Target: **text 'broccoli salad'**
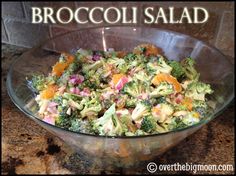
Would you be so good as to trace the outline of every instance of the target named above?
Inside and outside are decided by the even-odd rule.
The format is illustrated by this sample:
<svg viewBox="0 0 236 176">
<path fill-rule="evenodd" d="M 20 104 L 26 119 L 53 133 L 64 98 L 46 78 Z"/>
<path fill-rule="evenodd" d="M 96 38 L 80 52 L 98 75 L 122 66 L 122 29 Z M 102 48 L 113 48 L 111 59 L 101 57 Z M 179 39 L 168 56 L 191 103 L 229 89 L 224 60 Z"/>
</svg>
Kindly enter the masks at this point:
<svg viewBox="0 0 236 176">
<path fill-rule="evenodd" d="M 213 92 L 210 85 L 199 81 L 199 74 L 194 67 L 194 60 L 189 57 L 180 61 L 168 60 L 161 55 L 159 49 L 153 45 L 149 44 L 143 44 L 134 48 L 133 52 L 125 52 L 121 51 L 117 52 L 112 50 L 106 51 L 94 51 L 79 49 L 74 55 L 66 53 L 62 53 L 57 63 L 52 67 L 52 71 L 48 76 L 40 75 L 34 75 L 29 83 L 37 92 L 36 100 L 39 106 L 38 114 L 42 120 L 53 125 L 73 131 L 77 132 L 109 136 L 133 136 L 163 133 L 193 125 L 206 118 L 211 110 L 205 95 Z"/>
</svg>

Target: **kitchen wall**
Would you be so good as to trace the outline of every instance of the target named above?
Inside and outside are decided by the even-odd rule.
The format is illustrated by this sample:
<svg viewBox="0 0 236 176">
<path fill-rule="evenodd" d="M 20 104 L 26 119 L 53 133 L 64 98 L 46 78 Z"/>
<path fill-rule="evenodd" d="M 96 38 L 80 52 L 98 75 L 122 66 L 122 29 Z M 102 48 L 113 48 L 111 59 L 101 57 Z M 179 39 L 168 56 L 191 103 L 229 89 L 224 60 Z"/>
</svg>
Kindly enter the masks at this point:
<svg viewBox="0 0 236 176">
<path fill-rule="evenodd" d="M 234 20 L 234 2 L 167 2 L 155 2 L 150 2 L 2 2 L 2 28 L 2 42 L 20 46 L 31 47 L 37 44 L 41 41 L 59 34 L 76 29 L 94 26 L 92 23 L 80 25 L 75 22 L 67 25 L 53 24 L 31 24 L 31 7 L 35 6 L 38 7 L 54 7 L 54 9 L 58 9 L 63 6 L 67 6 L 73 9 L 82 6 L 90 7 L 99 6 L 108 7 L 113 6 L 118 7 L 127 6 L 125 7 L 137 6 L 139 10 L 147 6 L 168 8 L 169 6 L 173 6 L 176 8 L 177 16 L 180 15 L 181 10 L 184 6 L 189 7 L 200 6 L 206 8 L 208 11 L 210 16 L 208 22 L 203 24 L 150 24 L 152 25 L 142 24 L 143 12 L 139 13 L 138 19 L 139 20 L 137 25 L 141 25 L 164 28 L 187 34 L 207 42 L 217 47 L 225 54 L 234 58 Z M 83 20 L 87 18 L 86 13 L 81 16 Z M 67 13 L 62 16 L 67 19 Z M 101 18 L 98 13 L 95 17 Z M 105 24 L 101 24 L 96 26 L 101 26 Z"/>
</svg>

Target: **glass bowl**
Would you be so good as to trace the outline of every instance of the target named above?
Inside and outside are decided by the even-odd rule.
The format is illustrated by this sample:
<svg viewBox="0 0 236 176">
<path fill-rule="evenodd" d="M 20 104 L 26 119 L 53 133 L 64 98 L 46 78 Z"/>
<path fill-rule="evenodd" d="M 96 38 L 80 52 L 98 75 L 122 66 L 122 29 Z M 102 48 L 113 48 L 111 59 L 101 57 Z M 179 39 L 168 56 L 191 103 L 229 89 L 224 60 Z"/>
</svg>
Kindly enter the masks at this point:
<svg viewBox="0 0 236 176">
<path fill-rule="evenodd" d="M 104 27 L 84 29 L 78 30 L 64 34 L 48 40 L 38 46 L 31 49 L 20 57 L 12 64 L 7 77 L 7 87 L 8 93 L 15 105 L 30 118 L 43 127 L 60 138 L 78 152 L 85 155 L 92 160 L 96 159 L 101 161 L 103 166 L 112 165 L 120 167 L 130 167 L 138 164 L 142 161 L 148 161 L 172 147 L 210 121 L 225 109 L 234 97 L 234 73 L 233 66 L 221 52 L 215 48 L 203 42 L 189 36 L 167 30 L 163 30 L 156 28 L 134 27 Z M 58 59 L 61 52 L 67 52 L 72 53 L 80 48 L 96 50 L 106 50 L 111 47 L 117 50 L 123 50 L 130 51 L 136 46 L 142 43 L 152 43 L 161 48 L 165 56 L 169 59 L 180 60 L 189 56 L 196 60 L 196 68 L 201 74 L 200 79 L 203 81 L 212 85 L 214 90 L 214 94 L 208 98 L 216 102 L 216 108 L 213 114 L 193 126 L 183 129 L 160 134 L 146 136 L 132 137 L 113 137 L 99 136 L 73 132 L 49 124 L 36 117 L 37 105 L 34 99 L 35 95 L 27 85 L 26 78 L 35 73 L 41 73 L 46 74 L 51 71 L 51 67 Z"/>
</svg>

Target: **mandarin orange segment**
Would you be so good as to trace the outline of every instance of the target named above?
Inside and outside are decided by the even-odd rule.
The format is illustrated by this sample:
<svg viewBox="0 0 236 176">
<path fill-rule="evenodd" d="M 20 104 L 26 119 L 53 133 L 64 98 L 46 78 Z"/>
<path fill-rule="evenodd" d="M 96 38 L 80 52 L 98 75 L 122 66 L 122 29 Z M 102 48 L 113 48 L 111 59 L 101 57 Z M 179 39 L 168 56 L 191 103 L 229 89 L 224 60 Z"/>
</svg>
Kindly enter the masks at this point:
<svg viewBox="0 0 236 176">
<path fill-rule="evenodd" d="M 66 62 L 68 65 L 72 63 L 74 60 L 75 59 L 73 55 L 68 54 L 66 55 L 67 57 Z"/>
<path fill-rule="evenodd" d="M 55 85 L 49 85 L 47 88 L 40 93 L 40 97 L 43 99 L 49 99 L 53 98 L 57 90 L 57 86 Z"/>
<path fill-rule="evenodd" d="M 166 73 L 160 73 L 158 74 L 153 78 L 151 82 L 153 83 L 151 84 L 157 85 L 161 84 L 160 83 L 165 81 L 169 83 L 170 84 L 172 84 L 176 92 L 181 92 L 182 90 L 181 84 L 178 82 L 176 78 Z"/>
<path fill-rule="evenodd" d="M 199 116 L 201 115 L 197 112 L 194 112 L 193 116 L 197 118 L 201 117 Z"/>
<path fill-rule="evenodd" d="M 57 76 L 61 76 L 64 71 L 74 60 L 75 59 L 73 55 L 65 53 L 63 53 L 66 57 L 66 62 L 58 62 L 53 66 L 52 73 Z"/>
<path fill-rule="evenodd" d="M 119 51 L 118 50 L 117 55 L 118 58 L 122 58 L 127 55 L 127 53 L 123 51 Z"/>
<path fill-rule="evenodd" d="M 52 73 L 57 76 L 61 76 L 64 71 L 66 67 L 66 63 L 64 63 L 60 62 L 62 63 L 58 62 L 53 66 Z"/>
<path fill-rule="evenodd" d="M 123 74 L 114 74 L 112 77 L 112 81 L 115 86 L 119 81 L 119 80 L 126 75 Z"/>
<path fill-rule="evenodd" d="M 192 99 L 188 97 L 185 97 L 183 101 L 182 100 L 182 104 L 186 106 L 189 111 L 191 111 L 193 107 Z"/>
<path fill-rule="evenodd" d="M 160 111 L 160 109 L 156 107 L 153 107 L 152 110 L 153 113 L 159 113 Z"/>
<path fill-rule="evenodd" d="M 150 44 L 141 44 L 134 48 L 133 52 L 136 54 L 140 54 L 143 52 L 139 49 L 141 48 L 145 48 L 146 52 L 145 50 L 145 55 L 149 56 L 151 55 L 155 55 L 155 56 L 159 54 L 160 53 L 158 48 L 154 45 Z"/>
</svg>

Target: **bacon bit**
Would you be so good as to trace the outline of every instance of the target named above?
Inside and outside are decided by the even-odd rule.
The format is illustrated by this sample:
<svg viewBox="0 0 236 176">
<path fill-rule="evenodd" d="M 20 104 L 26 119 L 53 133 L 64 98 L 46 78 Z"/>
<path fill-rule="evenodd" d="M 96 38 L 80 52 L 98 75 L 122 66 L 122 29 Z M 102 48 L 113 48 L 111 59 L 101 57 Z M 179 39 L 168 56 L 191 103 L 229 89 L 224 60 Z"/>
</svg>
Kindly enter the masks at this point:
<svg viewBox="0 0 236 176">
<path fill-rule="evenodd" d="M 138 129 L 142 128 L 141 127 L 141 124 L 137 123 L 135 124 Z"/>
<path fill-rule="evenodd" d="M 117 112 L 116 114 L 119 118 L 122 114 L 120 112 Z"/>
<path fill-rule="evenodd" d="M 175 101 L 178 105 L 179 104 L 181 103 L 183 99 L 183 95 L 179 93 L 177 94 L 176 94 L 175 98 L 176 96 Z"/>
<path fill-rule="evenodd" d="M 86 93 L 90 94 L 90 90 L 91 89 L 85 88 L 82 90 Z"/>
<path fill-rule="evenodd" d="M 180 104 L 181 103 L 181 99 L 178 98 L 175 100 L 177 104 Z"/>
</svg>

